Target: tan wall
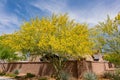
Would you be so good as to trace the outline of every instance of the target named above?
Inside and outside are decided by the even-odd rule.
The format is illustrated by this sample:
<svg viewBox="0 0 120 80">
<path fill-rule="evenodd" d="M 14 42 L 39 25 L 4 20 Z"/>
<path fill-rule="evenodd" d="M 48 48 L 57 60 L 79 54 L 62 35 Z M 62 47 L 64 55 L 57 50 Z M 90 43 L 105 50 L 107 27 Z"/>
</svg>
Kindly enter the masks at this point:
<svg viewBox="0 0 120 80">
<path fill-rule="evenodd" d="M 91 63 L 92 67 L 92 71 L 99 75 L 102 75 L 104 72 L 109 71 L 114 71 L 115 69 L 113 64 L 110 64 L 113 66 L 109 67 L 109 63 L 107 62 L 100 62 L 94 61 L 92 62 Z"/>
<path fill-rule="evenodd" d="M 4 64 L 6 68 L 8 73 L 10 72 L 14 72 L 15 70 L 19 70 L 21 74 L 31 73 L 42 76 L 48 76 L 52 75 L 55 71 L 55 70 L 52 65 L 53 64 L 51 64 L 47 62 L 16 62 L 12 63 L 6 63 Z M 65 65 L 65 66 L 64 70 L 68 73 L 74 77 L 78 78 L 76 77 L 78 77 L 77 70 L 78 72 L 77 67 L 77 61 L 68 61 Z M 0 64 L 0 70 L 2 70 L 2 64 Z"/>
<path fill-rule="evenodd" d="M 14 63 L 6 63 L 4 64 L 7 70 L 7 72 L 14 72 L 15 70 L 19 70 L 21 74 L 31 73 L 42 76 L 48 76 L 52 75 L 55 71 L 55 70 L 51 64 L 47 62 L 16 62 Z M 105 68 L 107 67 L 104 65 L 108 64 L 104 62 L 96 62 L 86 61 L 88 62 L 84 61 L 77 61 L 73 60 L 75 61 L 70 61 L 66 62 L 64 70 L 72 76 L 76 78 L 80 78 L 82 74 L 86 71 L 92 71 L 99 75 L 103 73 L 104 71 L 109 70 Z M 2 70 L 2 64 L 0 67 L 0 70 Z"/>
<path fill-rule="evenodd" d="M 105 71 L 105 63 L 103 62 L 92 62 L 92 71 L 96 73 L 97 74 L 103 74 Z"/>
</svg>

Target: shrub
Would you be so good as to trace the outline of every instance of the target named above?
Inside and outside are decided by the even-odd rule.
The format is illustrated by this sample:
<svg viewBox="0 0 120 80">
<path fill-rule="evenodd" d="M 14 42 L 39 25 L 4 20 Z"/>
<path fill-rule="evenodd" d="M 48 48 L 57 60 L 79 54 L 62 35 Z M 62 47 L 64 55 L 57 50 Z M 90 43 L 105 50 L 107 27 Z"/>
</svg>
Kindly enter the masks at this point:
<svg viewBox="0 0 120 80">
<path fill-rule="evenodd" d="M 85 74 L 84 72 L 83 79 L 86 80 L 98 80 L 97 75 L 95 73 L 91 72 L 86 72 Z"/>
<path fill-rule="evenodd" d="M 0 72 L 0 76 L 4 76 L 6 74 L 4 72 Z"/>
<path fill-rule="evenodd" d="M 25 77 L 27 78 L 31 78 L 36 76 L 35 75 L 31 73 L 27 73 Z"/>
<path fill-rule="evenodd" d="M 117 73 L 114 73 L 110 79 L 111 80 L 120 80 L 120 74 L 116 72 Z"/>
<path fill-rule="evenodd" d="M 109 80 L 120 80 L 120 69 L 117 69 L 114 74 L 113 74 L 111 79 Z"/>
<path fill-rule="evenodd" d="M 48 78 L 46 77 L 42 77 L 37 80 L 48 80 Z"/>
<path fill-rule="evenodd" d="M 23 78 L 21 76 L 17 76 L 14 78 L 18 79 L 19 78 Z"/>
<path fill-rule="evenodd" d="M 19 70 L 15 70 L 14 73 L 14 74 L 18 75 L 19 74 Z"/>
<path fill-rule="evenodd" d="M 116 70 L 114 73 L 106 72 L 104 73 L 103 78 L 106 78 L 112 80 L 120 80 L 120 72 Z"/>
<path fill-rule="evenodd" d="M 63 72 L 62 70 L 61 75 L 62 80 L 69 80 L 70 75 L 64 71 Z"/>
<path fill-rule="evenodd" d="M 103 74 L 103 78 L 111 79 L 110 78 L 112 77 L 112 73 L 108 72 L 106 72 Z"/>
</svg>

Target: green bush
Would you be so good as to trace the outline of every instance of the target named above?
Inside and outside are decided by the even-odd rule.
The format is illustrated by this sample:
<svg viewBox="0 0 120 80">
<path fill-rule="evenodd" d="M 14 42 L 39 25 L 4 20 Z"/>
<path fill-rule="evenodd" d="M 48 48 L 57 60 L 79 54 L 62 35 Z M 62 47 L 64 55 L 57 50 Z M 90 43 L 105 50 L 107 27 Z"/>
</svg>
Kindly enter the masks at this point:
<svg viewBox="0 0 120 80">
<path fill-rule="evenodd" d="M 21 76 L 17 76 L 15 77 L 16 79 L 21 78 Z"/>
<path fill-rule="evenodd" d="M 37 80 L 48 80 L 48 78 L 46 77 L 42 77 Z"/>
<path fill-rule="evenodd" d="M 112 74 L 112 76 L 110 80 L 120 80 L 120 75 L 119 71 L 116 71 L 116 72 Z"/>
<path fill-rule="evenodd" d="M 85 74 L 84 72 L 83 79 L 86 80 L 98 80 L 97 75 L 95 73 L 91 72 L 86 72 Z"/>
<path fill-rule="evenodd" d="M 64 71 L 63 72 L 62 70 L 61 75 L 62 80 L 69 80 L 70 75 Z"/>
<path fill-rule="evenodd" d="M 116 73 L 114 73 L 111 78 L 110 80 L 120 80 L 120 75 Z"/>
<path fill-rule="evenodd" d="M 110 79 L 112 77 L 112 73 L 108 72 L 106 72 L 103 74 L 103 78 Z"/>
<path fill-rule="evenodd" d="M 103 78 L 106 78 L 112 80 L 120 80 L 120 72 L 117 70 L 113 73 L 108 72 L 104 73 Z"/>
<path fill-rule="evenodd" d="M 0 72 L 0 76 L 3 76 L 7 73 L 2 72 Z"/>
<path fill-rule="evenodd" d="M 14 74 L 18 75 L 19 74 L 19 70 L 15 70 L 14 73 Z"/>
<path fill-rule="evenodd" d="M 35 75 L 31 73 L 27 73 L 25 77 L 27 78 L 31 78 L 36 76 Z"/>
</svg>

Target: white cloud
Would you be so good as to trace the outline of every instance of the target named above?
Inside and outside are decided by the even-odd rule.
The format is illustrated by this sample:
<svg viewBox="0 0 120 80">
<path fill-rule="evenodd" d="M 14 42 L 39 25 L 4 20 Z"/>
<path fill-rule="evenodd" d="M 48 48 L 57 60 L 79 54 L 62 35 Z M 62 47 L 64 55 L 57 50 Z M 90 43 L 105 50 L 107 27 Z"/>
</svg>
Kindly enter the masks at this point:
<svg viewBox="0 0 120 80">
<path fill-rule="evenodd" d="M 6 7 L 6 0 L 3 2 L 4 1 L 0 1 L 0 34 L 3 33 L 9 33 L 13 32 L 16 28 L 17 27 L 21 24 L 20 23 L 17 16 L 15 14 L 11 14 L 5 11 Z M 2 4 L 2 5 L 1 6 L 1 4 Z"/>
<path fill-rule="evenodd" d="M 20 22 L 19 22 L 17 17 L 12 15 L 11 16 L 7 15 L 0 15 L 1 19 L 0 17 L 0 29 L 1 33 L 12 33 L 15 29 L 16 31 L 16 29 L 20 24 Z"/>
<path fill-rule="evenodd" d="M 10 26 L 11 28 L 10 24 L 19 25 L 18 18 L 17 17 L 12 15 L 10 16 L 6 15 L 2 15 L 2 17 L 0 14 L 1 19 L 0 20 L 0 24 L 6 26 Z M 1 25 L 0 27 L 2 27 Z"/>
<path fill-rule="evenodd" d="M 39 0 L 30 4 L 32 4 L 32 5 L 44 11 L 46 11 L 46 10 L 52 13 L 57 13 L 64 12 L 64 9 L 62 9 L 68 7 L 66 6 L 66 2 L 67 0 L 66 1 L 64 0 L 65 1 L 61 0 L 62 1 L 58 0 L 60 1 L 54 0 L 50 0 L 44 1 L 46 0 L 40 0 L 39 2 Z"/>
<path fill-rule="evenodd" d="M 112 3 L 108 3 L 109 5 L 104 4 L 105 1 L 104 0 L 99 2 L 95 4 L 93 4 L 93 6 L 86 9 L 86 8 L 83 10 L 84 9 L 80 10 L 79 8 L 81 6 L 77 5 L 78 7 L 78 8 L 77 8 L 73 10 L 73 8 L 71 11 L 71 6 L 67 5 L 67 0 L 63 2 L 63 0 L 58 0 L 60 1 L 56 0 L 48 0 L 50 1 L 41 0 L 43 1 L 39 0 L 41 1 L 38 0 L 37 2 L 31 3 L 32 5 L 40 9 L 41 10 L 45 11 L 46 10 L 51 13 L 68 13 L 71 18 L 76 20 L 77 21 L 82 23 L 85 22 L 89 24 L 95 25 L 96 24 L 100 21 L 104 21 L 105 18 L 106 20 L 107 15 L 110 15 L 111 18 L 115 17 L 120 10 L 120 4 L 119 6 L 120 1 L 118 0 L 117 0 Z"/>
</svg>

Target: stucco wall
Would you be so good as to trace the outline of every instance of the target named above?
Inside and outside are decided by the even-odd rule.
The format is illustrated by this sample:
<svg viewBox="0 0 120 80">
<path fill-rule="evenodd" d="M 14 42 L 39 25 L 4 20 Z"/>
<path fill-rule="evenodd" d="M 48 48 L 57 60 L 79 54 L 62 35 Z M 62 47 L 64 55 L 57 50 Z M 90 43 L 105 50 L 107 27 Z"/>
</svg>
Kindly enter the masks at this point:
<svg viewBox="0 0 120 80">
<path fill-rule="evenodd" d="M 55 71 L 55 70 L 52 65 L 53 64 L 51 64 L 47 62 L 16 62 L 12 63 L 6 63 L 4 64 L 7 71 L 8 72 L 14 72 L 16 70 L 20 70 L 18 71 L 22 74 L 31 73 L 42 76 L 48 76 L 52 75 Z M 110 69 L 109 68 L 107 64 L 109 63 L 105 62 L 101 62 L 85 61 L 79 61 L 73 60 L 75 61 L 67 61 L 65 65 L 64 70 L 72 76 L 76 78 L 80 78 L 82 74 L 86 71 L 92 71 L 99 75 L 100 75 L 106 71 Z M 2 64 L 0 64 L 0 70 L 2 70 Z"/>
</svg>

